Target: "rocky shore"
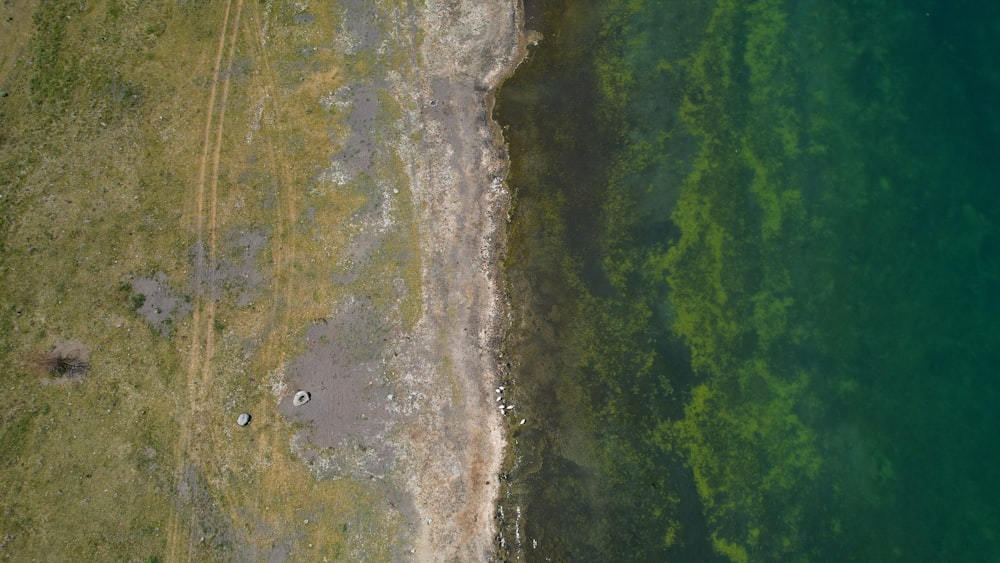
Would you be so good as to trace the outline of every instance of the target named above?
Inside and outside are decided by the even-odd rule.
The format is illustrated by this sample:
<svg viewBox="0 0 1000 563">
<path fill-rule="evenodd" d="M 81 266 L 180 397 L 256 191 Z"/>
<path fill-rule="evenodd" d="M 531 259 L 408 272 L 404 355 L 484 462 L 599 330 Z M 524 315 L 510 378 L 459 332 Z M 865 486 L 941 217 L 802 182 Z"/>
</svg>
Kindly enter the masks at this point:
<svg viewBox="0 0 1000 563">
<path fill-rule="evenodd" d="M 502 298 L 501 265 L 509 200 L 504 184 L 508 164 L 499 129 L 491 120 L 492 92 L 521 60 L 521 0 L 469 0 L 461 1 L 429 1 L 417 16 L 416 27 L 424 33 L 416 84 L 399 83 L 396 91 L 412 92 L 417 110 L 406 117 L 409 125 L 421 141 L 397 147 L 406 160 L 418 220 L 422 254 L 423 313 L 394 367 L 412 391 L 424 397 L 423 408 L 411 423 L 406 453 L 408 483 L 419 519 L 414 551 L 417 560 L 485 560 L 491 555 L 496 532 L 495 507 L 505 434 L 493 392 L 499 378 L 499 353 L 506 316 Z"/>
</svg>

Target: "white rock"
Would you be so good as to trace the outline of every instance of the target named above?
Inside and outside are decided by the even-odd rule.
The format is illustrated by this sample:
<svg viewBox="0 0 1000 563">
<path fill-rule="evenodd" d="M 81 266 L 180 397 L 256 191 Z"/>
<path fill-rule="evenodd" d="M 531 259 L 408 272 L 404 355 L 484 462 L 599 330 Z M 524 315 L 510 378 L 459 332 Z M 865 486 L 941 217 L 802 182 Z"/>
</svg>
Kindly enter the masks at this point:
<svg viewBox="0 0 1000 563">
<path fill-rule="evenodd" d="M 293 402 L 293 406 L 300 406 L 310 401 L 311 397 L 310 393 L 306 391 L 300 390 L 294 395 Z"/>
</svg>

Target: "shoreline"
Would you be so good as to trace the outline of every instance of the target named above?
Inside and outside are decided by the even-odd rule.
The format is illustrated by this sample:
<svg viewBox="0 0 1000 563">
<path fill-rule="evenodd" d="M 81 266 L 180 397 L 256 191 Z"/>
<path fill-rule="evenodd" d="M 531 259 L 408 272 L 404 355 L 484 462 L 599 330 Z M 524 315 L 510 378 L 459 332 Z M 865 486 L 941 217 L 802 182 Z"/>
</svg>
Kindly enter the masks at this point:
<svg viewBox="0 0 1000 563">
<path fill-rule="evenodd" d="M 458 8 L 430 5 L 419 13 L 414 26 L 426 34 L 420 47 L 420 68 L 414 82 L 399 85 L 411 91 L 413 112 L 405 117 L 410 134 L 420 134 L 420 141 L 397 147 L 409 174 L 421 245 L 422 307 L 420 319 L 391 365 L 412 392 L 423 398 L 423 407 L 408 424 L 403 448 L 404 486 L 412 494 L 417 520 L 411 556 L 417 560 L 483 560 L 495 556 L 498 528 L 495 513 L 500 492 L 499 477 L 506 449 L 507 431 L 492 392 L 500 380 L 501 348 L 510 313 L 504 301 L 502 263 L 505 252 L 510 197 L 505 182 L 510 163 L 501 129 L 492 119 L 495 91 L 523 60 L 526 49 L 522 0 L 508 0 L 500 5 L 484 0 L 472 0 Z"/>
</svg>

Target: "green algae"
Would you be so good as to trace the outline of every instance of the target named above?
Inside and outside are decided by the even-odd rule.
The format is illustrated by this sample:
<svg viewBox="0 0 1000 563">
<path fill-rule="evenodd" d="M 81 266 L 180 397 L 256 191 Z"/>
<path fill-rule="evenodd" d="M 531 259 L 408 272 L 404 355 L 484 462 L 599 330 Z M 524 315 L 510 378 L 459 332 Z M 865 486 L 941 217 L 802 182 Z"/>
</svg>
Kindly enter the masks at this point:
<svg viewBox="0 0 1000 563">
<path fill-rule="evenodd" d="M 789 106 L 787 59 L 774 51 L 785 44 L 785 16 L 778 2 L 763 2 L 747 4 L 718 3 L 705 41 L 686 66 L 685 79 L 698 98 L 686 96 L 679 111 L 681 123 L 697 137 L 699 148 L 671 218 L 682 234 L 676 244 L 650 260 L 664 272 L 671 289 L 670 300 L 678 314 L 672 328 L 691 347 L 693 368 L 705 376 L 705 382 L 695 388 L 681 420 L 664 423 L 662 443 L 669 448 L 680 447 L 691 469 L 711 527 L 715 550 L 735 561 L 748 561 L 748 554 L 766 558 L 803 559 L 819 538 L 804 536 L 796 525 L 805 509 L 804 495 L 816 480 L 821 462 L 815 430 L 797 414 L 810 400 L 809 372 L 791 370 L 773 353 L 791 345 L 802 329 L 794 324 L 796 298 L 784 257 L 802 229 L 802 198 L 783 168 L 800 154 L 794 106 Z"/>
<path fill-rule="evenodd" d="M 983 103 L 998 86 L 996 74 L 956 64 L 927 37 L 943 36 L 967 61 L 982 60 L 993 44 L 964 4 L 936 21 L 937 11 L 903 10 L 889 1 L 856 6 L 771 1 L 662 4 L 636 0 L 548 8 L 548 38 L 502 94 L 499 110 L 513 148 L 511 184 L 518 191 L 509 274 L 518 315 L 530 320 L 532 344 L 513 338 L 510 346 L 528 390 L 551 369 L 561 373 L 535 389 L 553 390 L 569 416 L 552 416 L 556 430 L 516 436 L 515 451 L 532 466 L 532 484 L 558 487 L 567 465 L 583 476 L 533 506 L 524 492 L 528 534 L 558 544 L 545 553 L 579 560 L 626 552 L 637 558 L 706 558 L 702 545 L 731 560 L 893 560 L 977 558 L 994 550 L 996 521 L 975 491 L 994 490 L 985 460 L 998 457 L 986 438 L 987 404 L 999 393 L 989 378 L 998 274 L 995 196 L 983 188 L 996 178 L 981 155 L 998 140 L 996 120 L 978 120 L 954 105 L 958 95 Z M 585 443 L 586 456 L 570 456 L 560 448 L 565 433 Z M 964 491 L 951 501 L 945 490 Z"/>
<path fill-rule="evenodd" d="M 734 560 L 831 558 L 848 544 L 865 558 L 890 559 L 920 552 L 902 544 L 879 546 L 869 541 L 858 547 L 882 509 L 849 524 L 842 515 L 862 503 L 868 492 L 840 486 L 853 478 L 835 457 L 838 427 L 830 426 L 831 408 L 846 397 L 830 390 L 851 389 L 857 383 L 842 365 L 844 358 L 857 358 L 876 339 L 898 339 L 900 334 L 878 319 L 866 324 L 842 316 L 843 302 L 879 307 L 865 292 L 902 288 L 906 262 L 892 255 L 900 240 L 890 232 L 913 219 L 890 211 L 905 200 L 884 176 L 857 177 L 858 164 L 867 169 L 880 157 L 881 167 L 908 176 L 911 184 L 924 183 L 912 170 L 920 168 L 904 140 L 909 121 L 899 104 L 908 85 L 882 79 L 861 105 L 829 67 L 805 68 L 833 51 L 835 65 L 862 52 L 890 49 L 899 38 L 873 17 L 871 35 L 831 43 L 809 33 L 832 34 L 826 30 L 789 31 L 790 10 L 781 2 L 718 3 L 702 44 L 689 59 L 669 66 L 684 68 L 685 96 L 679 112 L 681 124 L 697 138 L 698 150 L 671 218 L 682 236 L 663 253 L 653 253 L 649 263 L 663 272 L 671 288 L 669 300 L 677 314 L 671 329 L 691 347 L 693 369 L 704 375 L 681 419 L 662 424 L 664 447 L 681 448 L 693 472 L 718 552 Z M 877 260 L 867 259 L 865 279 L 851 280 L 853 267 L 828 249 L 845 249 L 847 260 L 871 244 L 886 247 Z M 890 229 L 873 243 L 868 233 L 853 240 L 857 215 L 875 217 Z M 879 142 L 868 148 L 877 158 L 864 158 L 845 137 L 869 131 Z M 868 477 L 882 489 L 893 490 L 892 463 L 885 462 Z M 838 96 L 805 90 L 799 84 L 818 71 Z M 910 348 L 893 355 L 898 363 L 924 354 L 925 331 Z M 897 423 L 881 420 L 871 439 L 885 443 Z M 903 410 L 898 398 L 882 397 L 877 386 L 868 388 L 891 413 Z M 788 359 L 811 349 L 820 351 L 808 361 Z M 809 177 L 821 156 L 823 179 Z M 827 7 L 831 20 L 849 19 L 848 15 Z M 933 298 L 910 309 L 938 309 Z M 823 321 L 835 315 L 843 322 L 838 328 Z M 881 297 L 885 304 L 899 302 L 888 292 Z M 882 457 L 877 446 L 865 455 Z M 840 108 L 829 100 L 849 100 Z M 829 145 L 847 152 L 827 153 Z"/>
<path fill-rule="evenodd" d="M 497 103 L 512 149 L 512 182 L 517 190 L 507 277 L 524 334 L 507 343 L 519 373 L 512 397 L 531 424 L 514 435 L 511 496 L 505 514 L 523 510 L 532 555 L 562 560 L 610 560 L 627 553 L 640 559 L 658 559 L 685 546 L 696 548 L 697 524 L 681 522 L 677 482 L 685 479 L 681 466 L 676 473 L 664 471 L 672 454 L 648 447 L 667 408 L 678 409 L 672 384 L 662 369 L 661 343 L 652 329 L 663 313 L 655 293 L 644 292 L 644 255 L 619 244 L 614 258 L 596 252 L 610 237 L 593 236 L 613 227 L 629 232 L 628 220 L 636 203 L 628 197 L 615 198 L 604 181 L 615 173 L 606 139 L 618 133 L 615 126 L 594 119 L 590 109 L 603 102 L 608 116 L 614 115 L 613 102 L 599 97 L 601 67 L 609 71 L 622 68 L 618 63 L 588 69 L 594 51 L 608 44 L 588 39 L 590 33 L 599 33 L 602 12 L 576 3 L 559 16 L 575 25 L 545 31 L 549 38 L 501 92 Z M 627 219 L 619 225 L 604 225 L 601 206 L 622 206 L 622 213 L 607 216 Z M 655 146 L 638 146 L 629 158 L 642 163 L 656 156 Z M 559 481 L 559 485 L 529 496 L 524 493 L 531 483 Z M 576 80 L 550 72 L 552 65 L 576 69 Z M 517 90 L 519 81 L 544 83 L 539 89 Z M 624 76 L 614 80 L 610 93 L 634 79 Z M 514 538 L 516 522 L 508 522 L 508 535 Z M 554 399 L 532 405 L 532 396 Z M 510 555 L 516 559 L 526 555 L 515 548 Z M 552 343 L 560 342 L 558 352 L 552 355 Z"/>
</svg>

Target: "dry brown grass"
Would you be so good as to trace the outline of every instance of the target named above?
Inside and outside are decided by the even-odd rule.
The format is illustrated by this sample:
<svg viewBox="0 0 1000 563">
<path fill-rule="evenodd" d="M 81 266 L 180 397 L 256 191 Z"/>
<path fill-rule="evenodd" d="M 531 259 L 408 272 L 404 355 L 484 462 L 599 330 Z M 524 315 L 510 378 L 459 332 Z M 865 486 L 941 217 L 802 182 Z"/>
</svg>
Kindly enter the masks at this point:
<svg viewBox="0 0 1000 563">
<path fill-rule="evenodd" d="M 319 482 L 288 449 L 292 430 L 278 413 L 268 379 L 301 349 L 300 335 L 309 321 L 328 315 L 333 301 L 360 287 L 379 288 L 383 278 L 413 277 L 419 269 L 375 256 L 352 288 L 329 283 L 331 269 L 340 262 L 353 234 L 346 227 L 370 197 L 358 190 L 307 194 L 306 188 L 349 132 L 344 114 L 321 109 L 317 97 L 358 76 L 345 69 L 344 55 L 326 47 L 304 59 L 302 45 L 330 46 L 338 19 L 335 3 L 313 3 L 316 25 L 294 25 L 295 1 L 243 2 L 238 23 L 235 0 L 225 27 L 224 3 L 125 2 L 94 0 L 87 2 L 18 2 L 0 10 L 16 19 L 0 35 L 0 89 L 11 93 L 0 101 L 0 242 L 4 254 L 0 266 L 0 360 L 13 367 L 0 378 L 0 517 L 0 557 L 99 560 L 157 557 L 172 559 L 258 559 L 281 552 L 294 559 L 343 559 L 360 552 L 386 557 L 399 520 L 374 485 L 346 479 Z M 167 337 L 150 327 L 134 310 L 129 282 L 163 272 L 172 292 L 190 300 L 196 314 L 175 321 Z M 264 281 L 252 289 L 250 305 L 240 305 L 230 287 L 240 281 L 213 274 L 212 264 L 224 265 L 235 235 L 248 229 L 268 234 L 267 245 L 252 258 Z M 218 289 L 217 298 L 194 283 L 198 240 L 206 251 L 205 283 Z M 53 345 L 67 339 L 82 341 L 91 351 L 87 358 L 59 352 Z M 252 411 L 255 423 L 244 429 L 234 423 L 237 412 Z M 398 170 L 382 170 L 390 184 L 405 181 Z M 40 385 L 42 378 L 79 381 L 73 385 Z"/>
</svg>

